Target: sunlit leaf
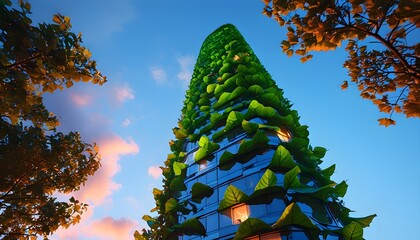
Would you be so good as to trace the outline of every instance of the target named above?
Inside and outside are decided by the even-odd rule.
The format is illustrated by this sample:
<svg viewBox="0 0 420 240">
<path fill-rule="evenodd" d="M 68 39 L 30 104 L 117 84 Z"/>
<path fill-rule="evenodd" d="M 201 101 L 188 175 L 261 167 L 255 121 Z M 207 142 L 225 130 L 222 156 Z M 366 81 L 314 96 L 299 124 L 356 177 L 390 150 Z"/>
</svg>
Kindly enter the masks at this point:
<svg viewBox="0 0 420 240">
<path fill-rule="evenodd" d="M 261 178 L 257 184 L 254 190 L 255 191 L 263 189 L 268 187 L 275 186 L 277 182 L 277 178 L 275 174 L 269 169 L 268 168 Z"/>
<path fill-rule="evenodd" d="M 284 177 L 284 187 L 287 189 L 292 188 L 296 188 L 300 187 L 301 184 L 298 177 L 298 174 L 301 172 L 298 166 L 296 166 L 285 174 Z"/>
<path fill-rule="evenodd" d="M 279 145 L 276 150 L 270 163 L 269 168 L 272 169 L 291 169 L 297 166 L 292 157 L 290 153 L 284 146 L 280 145 Z"/>
<path fill-rule="evenodd" d="M 312 222 L 309 218 L 309 217 L 304 214 L 300 208 L 296 203 L 290 203 L 292 204 L 288 205 L 280 217 L 277 221 L 277 222 L 272 225 L 273 228 L 281 228 L 287 226 L 296 225 L 309 228 L 317 228 Z"/>
<path fill-rule="evenodd" d="M 224 196 L 219 205 L 218 210 L 219 211 L 221 211 L 230 207 L 237 204 L 244 202 L 248 199 L 248 196 L 243 192 L 239 189 L 232 185 L 229 185 L 225 192 Z"/>
<path fill-rule="evenodd" d="M 267 231 L 271 229 L 269 225 L 263 221 L 257 218 L 249 218 L 243 222 L 239 225 L 239 227 L 234 236 L 233 240 L 238 240 L 245 239 L 245 238 L 256 234 L 257 233 Z"/>
<path fill-rule="evenodd" d="M 360 224 L 354 221 L 344 227 L 341 231 L 341 233 L 345 240 L 362 240 L 363 238 L 363 229 Z"/>
</svg>

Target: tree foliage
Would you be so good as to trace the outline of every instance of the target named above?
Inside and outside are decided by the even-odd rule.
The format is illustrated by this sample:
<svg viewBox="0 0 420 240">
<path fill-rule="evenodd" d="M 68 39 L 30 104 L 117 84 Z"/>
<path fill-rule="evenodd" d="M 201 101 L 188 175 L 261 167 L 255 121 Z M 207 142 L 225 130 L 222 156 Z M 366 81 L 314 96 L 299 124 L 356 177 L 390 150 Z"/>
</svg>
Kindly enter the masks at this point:
<svg viewBox="0 0 420 240">
<path fill-rule="evenodd" d="M 71 31 L 70 19 L 61 15 L 55 15 L 52 23 L 33 24 L 29 16 L 31 7 L 27 1 L 14 2 L 7 0 L 0 0 L 0 198 L 0 239 L 25 239 L 32 236 L 48 236 L 60 226 L 67 227 L 78 222 L 87 205 L 80 202 L 72 197 L 67 201 L 58 200 L 54 193 L 69 193 L 79 189 L 81 184 L 100 167 L 96 146 L 84 142 L 78 132 L 62 133 L 55 129 L 59 124 L 58 118 L 46 109 L 43 102 L 43 93 L 71 87 L 76 82 L 82 81 L 103 84 L 106 80 L 96 68 L 96 63 L 91 59 L 91 54 L 82 44 L 81 34 L 77 35 Z"/>
<path fill-rule="evenodd" d="M 338 0 L 315 1 L 311 0 L 285 0 L 281 1 L 263 0 L 265 4 L 263 12 L 267 16 L 276 20 L 280 25 L 287 27 L 287 39 L 282 42 L 282 50 L 289 56 L 296 54 L 301 56 L 301 61 L 304 62 L 312 58 L 311 51 L 322 51 L 335 50 L 344 40 L 347 44 L 348 59 L 344 63 L 351 81 L 359 88 L 361 97 L 371 100 L 378 107 L 380 112 L 389 113 L 389 118 L 382 118 L 378 120 L 380 124 L 386 126 L 396 124 L 391 118 L 394 112 L 402 113 L 409 117 L 420 117 L 420 45 L 415 37 L 419 33 L 418 29 L 420 25 L 420 2 L 413 0 L 352 0 L 348 1 Z M 349 86 L 347 80 L 341 86 L 344 90 Z"/>
</svg>

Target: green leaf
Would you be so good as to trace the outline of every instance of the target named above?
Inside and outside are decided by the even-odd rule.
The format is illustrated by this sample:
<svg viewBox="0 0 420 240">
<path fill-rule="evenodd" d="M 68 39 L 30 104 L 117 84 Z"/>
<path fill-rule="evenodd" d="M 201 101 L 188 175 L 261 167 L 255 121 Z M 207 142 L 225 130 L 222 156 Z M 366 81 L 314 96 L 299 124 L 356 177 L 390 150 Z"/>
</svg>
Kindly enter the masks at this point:
<svg viewBox="0 0 420 240">
<path fill-rule="evenodd" d="M 228 163 L 234 158 L 235 154 L 232 153 L 228 151 L 225 151 L 221 156 L 219 162 L 219 166 L 222 166 Z"/>
<path fill-rule="evenodd" d="M 343 236 L 345 240 L 363 240 L 363 229 L 359 223 L 354 221 L 352 222 L 344 227 L 345 228 L 341 229 L 341 235 Z"/>
<path fill-rule="evenodd" d="M 334 195 L 336 195 L 338 197 L 344 197 L 344 196 L 346 193 L 348 188 L 348 184 L 344 181 L 342 181 L 342 182 L 335 186 L 333 191 Z"/>
<path fill-rule="evenodd" d="M 191 192 L 192 194 L 191 199 L 192 201 L 197 203 L 201 203 L 202 199 L 206 197 L 210 197 L 214 192 L 213 188 L 210 187 L 210 186 L 197 182 L 192 186 L 192 190 Z"/>
<path fill-rule="evenodd" d="M 206 230 L 202 223 L 196 218 L 192 218 L 185 221 L 181 224 L 177 225 L 174 226 L 176 230 L 184 235 L 191 236 L 191 235 L 195 235 L 206 236 Z"/>
<path fill-rule="evenodd" d="M 238 240 L 245 239 L 245 238 L 256 234 L 262 232 L 268 231 L 271 229 L 269 225 L 263 221 L 257 218 L 249 218 L 243 222 L 239 225 L 238 229 L 234 236 L 233 240 Z"/>
<path fill-rule="evenodd" d="M 259 149 L 263 146 L 267 144 L 269 141 L 264 132 L 265 131 L 260 130 L 258 131 L 257 131 L 253 138 L 250 140 L 243 140 L 240 145 L 238 152 L 240 154 L 248 153 L 254 150 Z"/>
<path fill-rule="evenodd" d="M 135 240 L 147 240 L 147 238 L 143 236 L 136 230 L 133 235 Z"/>
<path fill-rule="evenodd" d="M 318 158 L 322 158 L 324 157 L 327 150 L 325 148 L 317 146 L 317 148 L 316 146 L 313 150 L 313 152 Z"/>
<path fill-rule="evenodd" d="M 362 228 L 367 227 L 369 226 L 372 221 L 377 215 L 375 214 L 371 215 L 368 215 L 370 216 L 359 218 L 354 218 L 352 217 L 348 218 L 360 224 Z"/>
<path fill-rule="evenodd" d="M 268 168 L 257 184 L 254 190 L 255 191 L 263 189 L 268 187 L 275 186 L 277 182 L 277 178 L 275 174 L 269 169 Z"/>
<path fill-rule="evenodd" d="M 144 215 L 142 218 L 145 222 L 146 220 L 146 222 L 150 228 L 154 229 L 158 227 L 158 223 L 157 223 L 155 218 L 152 218 L 152 217 L 148 215 Z"/>
<path fill-rule="evenodd" d="M 173 163 L 173 167 L 175 175 L 176 176 L 178 176 L 182 174 L 183 170 L 187 168 L 188 166 L 187 164 L 179 162 L 175 162 Z"/>
<path fill-rule="evenodd" d="M 250 204 L 267 204 L 271 203 L 272 200 L 277 197 L 281 198 L 285 197 L 286 191 L 282 186 L 270 186 L 272 187 L 268 187 L 258 190 L 255 191 L 251 194 L 246 202 Z"/>
<path fill-rule="evenodd" d="M 285 174 L 284 177 L 284 185 L 285 189 L 293 188 L 297 188 L 301 186 L 301 184 L 299 180 L 298 175 L 301 171 L 299 167 L 297 166 L 296 166 Z"/>
<path fill-rule="evenodd" d="M 244 118 L 244 115 L 238 112 L 234 111 L 230 112 L 226 121 L 226 125 L 224 131 L 229 131 L 240 124 L 241 124 Z"/>
<path fill-rule="evenodd" d="M 208 137 L 206 136 L 202 136 L 199 141 L 199 145 L 200 147 L 196 153 L 195 157 L 195 161 L 199 161 L 200 160 L 211 153 L 219 149 L 220 147 L 220 145 L 216 143 L 210 142 Z"/>
<path fill-rule="evenodd" d="M 170 198 L 165 204 L 165 213 L 169 213 L 170 212 L 177 208 L 178 204 L 177 200 L 173 198 Z"/>
<path fill-rule="evenodd" d="M 292 157 L 290 153 L 284 146 L 280 145 L 279 145 L 276 150 L 274 154 L 270 164 L 268 167 L 271 169 L 276 169 L 274 170 L 281 169 L 291 169 L 297 166 Z"/>
<path fill-rule="evenodd" d="M 250 134 L 254 134 L 259 128 L 259 125 L 255 123 L 250 122 L 245 120 L 243 120 L 242 123 L 242 127 L 246 133 Z"/>
<path fill-rule="evenodd" d="M 177 176 L 171 181 L 170 186 L 170 188 L 175 191 L 185 191 L 187 188 L 185 184 L 184 185 L 184 180 L 181 176 Z"/>
<path fill-rule="evenodd" d="M 328 178 L 329 179 L 331 177 L 335 170 L 336 165 L 334 164 L 329 167 L 321 171 L 322 175 Z"/>
<path fill-rule="evenodd" d="M 309 217 L 304 214 L 296 203 L 290 203 L 292 204 L 288 205 L 277 222 L 272 225 L 273 228 L 281 228 L 283 227 L 292 225 L 296 225 L 308 228 L 316 229 L 317 228 L 312 222 Z"/>
<path fill-rule="evenodd" d="M 187 130 L 182 128 L 174 128 L 172 129 L 174 134 L 177 140 L 178 139 L 183 139 L 187 137 L 188 135 Z"/>
<path fill-rule="evenodd" d="M 245 202 L 248 198 L 248 196 L 243 192 L 239 189 L 232 185 L 229 185 L 225 192 L 224 197 L 220 203 L 218 209 L 218 211 L 223 211 L 223 210 L 240 203 Z"/>
</svg>

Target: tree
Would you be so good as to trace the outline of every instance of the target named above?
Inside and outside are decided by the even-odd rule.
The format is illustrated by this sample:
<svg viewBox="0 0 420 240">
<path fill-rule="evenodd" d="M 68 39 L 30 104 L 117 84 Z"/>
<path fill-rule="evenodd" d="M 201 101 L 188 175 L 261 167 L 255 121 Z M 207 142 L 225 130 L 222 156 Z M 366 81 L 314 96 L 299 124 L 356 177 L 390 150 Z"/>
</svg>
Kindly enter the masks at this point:
<svg viewBox="0 0 420 240">
<path fill-rule="evenodd" d="M 348 59 L 344 63 L 351 81 L 359 88 L 361 97 L 370 100 L 378 107 L 380 112 L 389 113 L 389 118 L 382 118 L 378 120 L 380 125 L 395 125 L 395 120 L 391 120 L 393 112 L 402 113 L 409 117 L 415 117 L 420 118 L 420 45 L 413 36 L 419 33 L 418 28 L 420 24 L 420 2 L 413 0 L 400 1 L 396 0 L 327 0 L 323 1 L 303 0 L 285 0 L 281 1 L 263 0 L 265 4 L 263 12 L 267 16 L 274 19 L 282 26 L 287 26 L 287 40 L 282 41 L 282 50 L 289 56 L 296 54 L 302 56 L 300 61 L 304 62 L 312 58 L 311 51 L 322 51 L 335 50 L 344 40 L 347 44 Z M 345 80 L 341 89 L 347 89 L 349 82 Z"/>
<path fill-rule="evenodd" d="M 53 18 L 54 23 L 45 23 L 33 24 L 29 17 L 31 6 L 27 1 L 21 0 L 17 3 L 13 3 L 9 0 L 0 0 L 0 170 L 0 237 L 4 239 L 21 239 L 43 235 L 45 238 L 60 226 L 67 227 L 78 222 L 87 205 L 80 202 L 72 197 L 67 202 L 56 199 L 56 193 L 69 193 L 79 189 L 80 185 L 99 168 L 100 164 L 96 145 L 83 142 L 79 133 L 75 132 L 65 133 L 59 132 L 56 128 L 59 124 L 57 117 L 46 109 L 43 102 L 43 93 L 71 87 L 76 82 L 82 81 L 102 85 L 107 79 L 96 69 L 96 62 L 90 59 L 92 54 L 82 45 L 81 34 L 77 35 L 71 31 L 70 18 L 55 14 Z"/>
</svg>

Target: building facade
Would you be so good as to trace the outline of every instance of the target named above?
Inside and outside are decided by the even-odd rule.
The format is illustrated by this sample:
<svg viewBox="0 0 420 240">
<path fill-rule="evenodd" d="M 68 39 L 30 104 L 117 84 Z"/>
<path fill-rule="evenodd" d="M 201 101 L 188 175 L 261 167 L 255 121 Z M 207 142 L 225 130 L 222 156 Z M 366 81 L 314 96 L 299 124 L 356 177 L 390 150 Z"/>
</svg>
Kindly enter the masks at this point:
<svg viewBox="0 0 420 240">
<path fill-rule="evenodd" d="M 347 185 L 344 181 L 337 183 L 330 179 L 336 165 L 321 170 L 320 165 L 327 149 L 321 147 L 312 147 L 309 143 L 307 126 L 300 125 L 297 111 L 291 109 L 291 103 L 283 97 L 283 91 L 277 87 L 274 81 L 261 64 L 243 37 L 233 25 L 228 24 L 220 27 L 206 38 L 200 51 L 178 125 L 173 131 L 176 139 L 170 142 L 172 152 L 162 168 L 164 177 L 162 189 L 154 189 L 156 207 L 151 211 L 157 213 L 156 217 L 143 216 L 151 228 L 136 238 L 155 239 L 247 239 L 251 240 L 300 239 L 362 239 L 363 228 L 369 225 L 374 215 L 363 218 L 353 218 L 349 216 L 350 210 L 343 206 L 341 199 L 346 193 Z"/>
</svg>

